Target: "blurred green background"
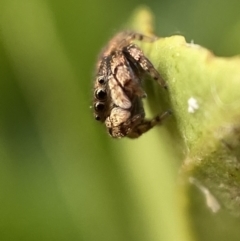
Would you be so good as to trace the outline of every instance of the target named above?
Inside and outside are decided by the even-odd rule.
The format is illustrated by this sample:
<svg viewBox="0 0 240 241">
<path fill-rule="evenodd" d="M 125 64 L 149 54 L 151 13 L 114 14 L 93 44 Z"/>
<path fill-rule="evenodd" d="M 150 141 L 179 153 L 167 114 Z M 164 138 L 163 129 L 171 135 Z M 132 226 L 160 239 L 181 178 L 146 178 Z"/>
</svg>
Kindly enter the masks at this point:
<svg viewBox="0 0 240 241">
<path fill-rule="evenodd" d="M 239 220 L 222 211 L 218 214 L 213 214 L 205 206 L 204 198 L 193 188 L 194 198 L 191 199 L 186 188 L 178 184 L 178 170 L 185 152 L 181 139 L 175 140 L 167 130 L 161 127 L 153 130 L 137 140 L 114 140 L 107 136 L 105 128 L 94 120 L 90 109 L 95 62 L 99 51 L 109 38 L 127 22 L 135 8 L 144 3 L 154 12 L 157 35 L 166 36 L 181 34 L 185 36 L 188 42 L 192 41 L 208 48 L 218 55 L 225 56 L 240 54 L 240 0 L 194 0 L 131 1 L 89 0 L 0 0 L 0 147 L 0 240 L 78 240 L 95 241 L 146 240 L 150 241 L 167 240 L 227 240 L 239 240 Z"/>
</svg>

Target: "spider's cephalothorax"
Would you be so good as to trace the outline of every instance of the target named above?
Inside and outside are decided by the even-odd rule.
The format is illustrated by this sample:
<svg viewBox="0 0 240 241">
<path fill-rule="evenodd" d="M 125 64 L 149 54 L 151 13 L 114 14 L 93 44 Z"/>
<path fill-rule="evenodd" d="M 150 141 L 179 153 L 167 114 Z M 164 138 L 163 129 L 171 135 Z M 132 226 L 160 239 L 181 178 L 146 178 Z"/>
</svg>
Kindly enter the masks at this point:
<svg viewBox="0 0 240 241">
<path fill-rule="evenodd" d="M 158 72 L 151 63 L 145 56 L 140 48 L 131 42 L 136 39 L 140 40 L 153 41 L 157 38 L 148 37 L 137 33 L 124 31 L 118 34 L 110 41 L 100 55 L 97 66 L 97 71 L 94 86 L 94 99 L 93 103 L 95 119 L 105 123 L 109 133 L 112 137 L 119 138 L 126 136 L 131 138 L 135 138 L 146 132 L 161 121 L 168 113 L 168 111 L 150 120 L 145 119 L 145 114 L 142 101 L 142 98 L 146 97 L 146 94 L 142 87 L 141 81 L 142 83 L 143 74 L 147 73 L 154 79 L 158 81 L 160 85 L 166 87 L 165 83 L 161 78 Z"/>
</svg>

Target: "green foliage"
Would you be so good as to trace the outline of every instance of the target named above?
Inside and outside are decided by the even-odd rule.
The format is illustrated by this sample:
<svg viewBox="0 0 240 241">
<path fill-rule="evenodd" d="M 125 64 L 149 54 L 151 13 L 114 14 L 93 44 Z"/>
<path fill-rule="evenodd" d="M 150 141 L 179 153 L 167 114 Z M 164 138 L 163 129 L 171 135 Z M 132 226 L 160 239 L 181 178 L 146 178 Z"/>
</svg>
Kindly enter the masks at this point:
<svg viewBox="0 0 240 241">
<path fill-rule="evenodd" d="M 239 111 L 240 107 L 240 57 L 225 58 L 216 56 L 208 50 L 194 43 L 187 43 L 183 36 L 176 35 L 171 37 L 161 38 L 157 41 L 153 43 L 147 43 L 141 44 L 143 50 L 149 57 L 168 84 L 168 100 L 164 102 L 162 97 L 163 107 L 169 106 L 173 112 L 176 127 L 171 126 L 167 129 L 171 134 L 176 146 L 182 141 L 185 149 L 184 154 L 180 177 L 187 182 L 188 180 L 197 187 L 205 195 L 206 201 L 206 205 L 214 212 L 218 212 L 220 207 L 227 210 L 233 215 L 239 217 L 240 213 L 240 195 L 239 191 L 240 181 L 240 140 L 239 136 L 240 126 L 240 115 Z M 152 29 L 148 28 L 142 24 L 138 26 L 139 18 L 146 18 L 151 24 L 150 15 L 146 17 L 147 14 L 146 9 L 139 9 L 135 16 L 136 22 L 133 22 L 133 26 L 146 34 L 153 33 Z M 180 135 L 182 140 L 177 139 L 174 134 L 177 130 Z M 155 97 L 151 102 L 157 101 Z"/>
<path fill-rule="evenodd" d="M 238 111 L 240 108 L 240 57 L 224 58 L 216 57 L 208 50 L 194 43 L 186 43 L 184 36 L 176 36 L 161 38 L 156 42 L 142 44 L 142 47 L 167 82 L 168 84 L 168 100 L 167 105 L 171 106 L 178 130 L 184 143 L 185 153 L 185 161 L 183 165 L 183 171 L 187 176 L 192 175 L 213 192 L 224 207 L 229 209 L 236 215 L 240 215 L 239 203 L 240 197 L 237 188 L 240 184 L 240 177 L 238 173 L 240 166 L 240 156 L 239 121 L 240 115 Z M 135 21 L 133 20 L 132 26 L 142 32 L 148 34 L 154 32 L 151 28 L 152 24 L 150 13 L 145 9 L 139 9 L 135 15 Z M 171 127 L 171 132 L 177 131 Z M 143 19 L 147 19 L 144 26 Z"/>
</svg>

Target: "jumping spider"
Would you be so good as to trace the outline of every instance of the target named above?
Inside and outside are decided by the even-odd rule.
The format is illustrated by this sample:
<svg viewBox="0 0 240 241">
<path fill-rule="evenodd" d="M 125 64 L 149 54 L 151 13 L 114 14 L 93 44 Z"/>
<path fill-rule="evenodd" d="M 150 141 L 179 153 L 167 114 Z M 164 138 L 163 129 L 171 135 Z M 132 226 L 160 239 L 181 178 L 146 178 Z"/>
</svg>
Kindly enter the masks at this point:
<svg viewBox="0 0 240 241">
<path fill-rule="evenodd" d="M 110 135 L 115 138 L 121 138 L 126 136 L 130 138 L 136 138 L 161 122 L 170 112 L 165 112 L 150 120 L 145 119 L 145 114 L 142 101 L 142 98 L 146 97 L 146 94 L 141 85 L 143 74 L 147 73 L 161 85 L 161 86 L 166 87 L 165 83 L 161 78 L 158 72 L 151 63 L 145 56 L 140 48 L 132 42 L 133 40 L 154 41 L 157 39 L 156 38 L 144 36 L 144 35 L 138 33 L 125 31 L 117 34 L 107 45 L 100 55 L 97 65 L 97 71 L 94 86 L 94 99 L 93 103 L 94 109 L 95 119 L 99 121 L 104 122 Z"/>
</svg>

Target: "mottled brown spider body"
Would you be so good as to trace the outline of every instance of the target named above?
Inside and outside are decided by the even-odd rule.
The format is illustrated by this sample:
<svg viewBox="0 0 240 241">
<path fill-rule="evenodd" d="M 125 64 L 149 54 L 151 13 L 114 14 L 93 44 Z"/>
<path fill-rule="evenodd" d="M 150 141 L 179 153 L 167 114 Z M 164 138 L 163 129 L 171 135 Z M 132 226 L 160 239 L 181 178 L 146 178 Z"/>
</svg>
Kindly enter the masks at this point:
<svg viewBox="0 0 240 241">
<path fill-rule="evenodd" d="M 144 55 L 141 49 L 136 45 L 131 42 L 135 39 L 149 41 L 153 41 L 156 39 L 132 32 L 128 32 L 124 31 L 117 34 L 107 45 L 100 55 L 97 66 L 97 71 L 94 86 L 94 99 L 93 103 L 94 109 L 95 119 L 105 123 L 106 126 L 110 135 L 115 138 L 120 138 L 126 136 L 132 138 L 138 137 L 160 122 L 168 113 L 167 111 L 160 116 L 158 116 L 151 120 L 146 120 L 142 100 L 142 98 L 146 97 L 146 94 L 142 87 L 142 79 L 144 74 L 147 73 L 153 78 L 159 82 L 159 84 L 165 87 L 165 82 L 160 77 L 158 72 Z"/>
</svg>

